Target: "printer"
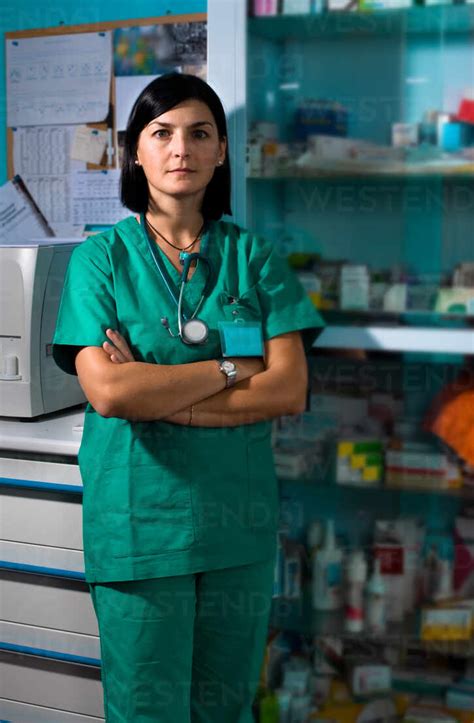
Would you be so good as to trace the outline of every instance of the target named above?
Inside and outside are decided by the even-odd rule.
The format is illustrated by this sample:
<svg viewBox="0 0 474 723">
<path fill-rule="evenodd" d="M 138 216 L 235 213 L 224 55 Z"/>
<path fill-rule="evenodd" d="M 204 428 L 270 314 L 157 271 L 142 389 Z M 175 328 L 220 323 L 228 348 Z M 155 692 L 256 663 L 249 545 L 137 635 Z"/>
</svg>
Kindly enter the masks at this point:
<svg viewBox="0 0 474 723">
<path fill-rule="evenodd" d="M 22 243 L 0 243 L 0 417 L 32 418 L 86 402 L 76 377 L 65 373 L 55 364 L 52 354 L 52 340 L 66 271 L 72 251 L 81 242 L 77 239 L 62 239 L 54 237 L 37 239 Z"/>
</svg>

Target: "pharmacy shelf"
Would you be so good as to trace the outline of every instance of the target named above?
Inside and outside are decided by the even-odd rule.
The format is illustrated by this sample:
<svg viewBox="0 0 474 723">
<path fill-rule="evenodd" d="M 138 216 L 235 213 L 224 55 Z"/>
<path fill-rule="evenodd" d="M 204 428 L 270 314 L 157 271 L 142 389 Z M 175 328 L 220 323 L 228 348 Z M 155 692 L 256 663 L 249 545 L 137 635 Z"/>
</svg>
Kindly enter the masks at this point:
<svg viewBox="0 0 474 723">
<path fill-rule="evenodd" d="M 302 485 L 313 488 L 317 493 L 326 493 L 333 489 L 354 490 L 370 493 L 413 494 L 422 494 L 437 495 L 451 497 L 466 501 L 474 501 L 474 487 L 467 486 L 456 488 L 441 488 L 434 482 L 430 485 L 429 480 L 422 485 L 398 485 L 366 483 L 339 483 L 335 481 L 328 483 L 316 479 L 314 475 L 292 479 L 287 477 L 278 477 L 281 486 L 285 488 L 297 485 Z"/>
<path fill-rule="evenodd" d="M 315 169 L 298 169 L 294 167 L 285 168 L 272 175 L 248 174 L 247 181 L 273 181 L 278 182 L 293 180 L 299 180 L 323 181 L 345 179 L 366 181 L 368 178 L 394 180 L 418 180 L 422 179 L 433 180 L 469 180 L 474 181 L 474 163 L 468 163 L 453 165 L 444 165 L 414 164 L 360 165 L 339 162 L 335 160 L 329 165 Z"/>
<path fill-rule="evenodd" d="M 373 325 L 365 327 L 359 327 L 342 325 L 338 326 L 326 327 L 314 343 L 314 348 L 349 349 L 362 349 L 370 351 L 426 353 L 433 353 L 467 355 L 474 354 L 474 331 L 469 329 L 450 329 L 422 327 L 380 326 Z"/>
<path fill-rule="evenodd" d="M 270 626 L 275 629 L 291 632 L 295 632 L 306 636 L 317 637 L 327 636 L 340 638 L 349 641 L 369 643 L 424 650 L 442 654 L 469 658 L 474 655 L 474 639 L 469 641 L 422 641 L 418 635 L 418 617 L 414 615 L 407 617 L 404 622 L 388 624 L 386 632 L 378 635 L 371 635 L 365 631 L 358 633 L 348 633 L 344 627 L 344 619 L 342 611 L 321 612 L 313 609 L 311 604 L 310 587 L 306 586 L 300 599 L 273 598 L 270 619 Z"/>
<path fill-rule="evenodd" d="M 389 323 L 393 325 L 407 325 L 412 328 L 417 326 L 440 328 L 465 328 L 471 326 L 474 334 L 474 315 L 461 313 L 442 313 L 433 311 L 412 309 L 401 312 L 393 312 L 371 309 L 365 310 L 345 309 L 320 310 L 327 325 L 347 324 L 347 322 L 359 324 L 366 326 Z M 407 292 L 410 293 L 410 285 Z"/>
<path fill-rule="evenodd" d="M 319 14 L 283 15 L 250 18 L 248 25 L 249 33 L 268 40 L 280 42 L 293 41 L 302 41 L 320 38 L 344 39 L 348 37 L 374 37 L 382 35 L 417 35 L 468 34 L 474 27 L 474 7 L 467 5 L 446 5 L 430 7 L 415 7 L 404 9 L 389 9 L 370 12 L 353 11 L 345 12 L 328 12 Z"/>
</svg>

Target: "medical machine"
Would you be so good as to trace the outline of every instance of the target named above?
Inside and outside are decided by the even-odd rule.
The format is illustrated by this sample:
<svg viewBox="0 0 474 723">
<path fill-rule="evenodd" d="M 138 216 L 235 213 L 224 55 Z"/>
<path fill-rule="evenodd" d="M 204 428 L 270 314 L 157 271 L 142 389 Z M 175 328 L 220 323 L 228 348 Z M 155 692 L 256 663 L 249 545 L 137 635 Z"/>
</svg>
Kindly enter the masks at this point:
<svg viewBox="0 0 474 723">
<path fill-rule="evenodd" d="M 21 243 L 0 243 L 0 416 L 28 418 L 46 414 L 85 402 L 85 398 L 76 377 L 65 373 L 55 364 L 52 354 L 52 341 L 65 274 L 72 251 L 81 242 L 77 239 L 44 238 Z"/>
</svg>

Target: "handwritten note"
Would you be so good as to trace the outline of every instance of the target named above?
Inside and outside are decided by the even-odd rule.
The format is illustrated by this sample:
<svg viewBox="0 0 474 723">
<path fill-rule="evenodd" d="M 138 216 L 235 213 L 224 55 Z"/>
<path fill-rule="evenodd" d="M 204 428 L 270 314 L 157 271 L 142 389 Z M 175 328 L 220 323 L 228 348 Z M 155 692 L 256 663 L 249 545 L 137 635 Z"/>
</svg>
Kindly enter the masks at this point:
<svg viewBox="0 0 474 723">
<path fill-rule="evenodd" d="M 84 125 L 76 127 L 71 150 L 71 158 L 95 164 L 100 164 L 107 144 L 107 132 L 91 128 Z"/>
</svg>

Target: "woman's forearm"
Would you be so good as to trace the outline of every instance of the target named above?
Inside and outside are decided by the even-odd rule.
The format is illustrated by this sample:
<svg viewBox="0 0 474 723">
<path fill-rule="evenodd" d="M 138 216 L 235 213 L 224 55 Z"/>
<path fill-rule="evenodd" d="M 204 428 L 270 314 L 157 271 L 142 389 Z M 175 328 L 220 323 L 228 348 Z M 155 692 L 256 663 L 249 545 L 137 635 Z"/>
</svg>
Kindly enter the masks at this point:
<svg viewBox="0 0 474 723">
<path fill-rule="evenodd" d="M 231 389 L 226 389 L 199 402 L 193 404 L 191 425 L 198 427 L 214 427 L 235 426 L 273 419 L 279 416 L 299 413 L 305 410 L 301 403 L 301 395 L 294 394 L 291 384 L 284 385 L 278 375 L 272 374 L 267 371 L 241 382 Z M 191 407 L 163 420 L 175 424 L 188 425 L 191 417 Z"/>
<path fill-rule="evenodd" d="M 94 347 L 88 347 L 81 350 L 76 357 L 76 363 L 79 379 L 87 398 L 99 414 L 106 417 L 117 417 L 133 421 L 152 421 L 164 419 L 209 397 L 215 395 L 225 387 L 225 378 L 219 368 L 216 360 L 212 360 L 178 365 L 163 365 L 135 362 L 124 364 L 114 364 L 102 349 Z M 246 379 L 260 370 L 254 360 L 237 359 L 238 378 Z"/>
</svg>

